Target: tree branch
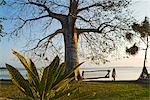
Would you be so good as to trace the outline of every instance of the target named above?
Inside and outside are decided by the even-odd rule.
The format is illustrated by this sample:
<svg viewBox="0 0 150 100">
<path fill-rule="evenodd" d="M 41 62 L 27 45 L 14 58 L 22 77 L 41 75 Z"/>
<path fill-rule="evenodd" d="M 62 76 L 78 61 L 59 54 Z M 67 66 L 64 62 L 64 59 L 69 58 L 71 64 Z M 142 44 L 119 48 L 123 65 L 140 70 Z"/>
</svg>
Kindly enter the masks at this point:
<svg viewBox="0 0 150 100">
<path fill-rule="evenodd" d="M 34 48 L 33 48 L 29 50 L 34 50 L 39 47 L 40 43 L 46 39 L 48 38 L 48 42 L 49 41 L 53 38 L 60 33 L 63 33 L 63 30 L 61 29 L 59 29 L 57 30 L 53 33 L 39 40 L 37 44 Z"/>
<path fill-rule="evenodd" d="M 77 16 L 77 17 L 86 22 L 90 22 L 91 21 L 84 18 L 81 16 Z"/>
<path fill-rule="evenodd" d="M 55 18 L 56 19 L 62 22 L 65 17 L 66 19 L 66 15 L 58 14 L 53 12 L 44 4 L 39 3 L 30 1 L 30 0 L 27 1 L 29 2 L 25 4 L 29 4 L 33 5 L 44 8 L 45 12 L 46 10 L 49 15 L 49 17 Z"/>
<path fill-rule="evenodd" d="M 93 28 L 89 29 L 77 29 L 77 33 L 80 34 L 86 32 L 95 32 L 100 33 L 102 32 L 97 29 L 93 29 L 95 28 L 91 29 Z"/>
<path fill-rule="evenodd" d="M 94 29 L 96 28 L 90 29 L 77 29 L 78 34 L 80 34 L 86 32 L 93 32 L 102 33 L 102 32 L 105 28 L 109 26 L 110 27 L 117 27 L 115 26 L 110 25 L 107 23 L 111 23 L 114 19 L 106 22 L 101 23 L 98 28 Z M 91 22 L 87 20 L 80 16 L 77 16 L 86 22 Z"/>
<path fill-rule="evenodd" d="M 19 17 L 19 19 L 23 21 L 22 25 L 21 25 L 17 28 L 12 31 L 11 33 L 15 33 L 16 32 L 22 28 L 23 28 L 25 24 L 29 21 L 32 21 L 40 19 L 47 17 L 49 17 L 49 15 L 46 15 L 38 17 L 25 20 Z"/>
<path fill-rule="evenodd" d="M 113 6 L 113 2 L 109 1 L 106 3 L 95 3 L 86 7 L 78 9 L 77 11 L 78 13 L 85 10 L 88 10 L 89 8 L 96 7 L 108 8 Z"/>
<path fill-rule="evenodd" d="M 24 22 L 37 20 L 40 19 L 47 17 L 49 17 L 49 15 L 44 15 L 42 16 L 33 18 L 25 20 L 21 18 L 18 19 L 20 19 L 24 21 Z"/>
<path fill-rule="evenodd" d="M 60 4 L 59 4 L 53 1 L 48 1 L 51 2 L 53 4 L 54 4 L 61 7 L 69 8 L 70 7 Z"/>
<path fill-rule="evenodd" d="M 95 4 L 82 8 L 78 9 L 77 11 L 78 13 L 82 11 L 87 10 L 90 8 L 97 6 L 99 6 L 103 7 L 103 5 L 99 3 L 95 3 Z"/>
<path fill-rule="evenodd" d="M 116 29 L 124 30 L 128 30 L 130 29 L 122 28 L 120 27 L 116 25 L 116 26 L 111 25 L 107 24 L 105 23 L 107 22 L 103 23 L 97 28 L 81 29 L 76 29 L 78 34 L 81 34 L 86 32 L 90 32 L 103 33 L 103 30 L 108 27 L 112 28 L 114 29 L 110 29 L 108 32 L 107 30 L 107 33 L 111 31 L 114 31 Z M 103 26 L 103 27 L 102 28 L 102 26 Z"/>
<path fill-rule="evenodd" d="M 2 36 L 4 35 L 0 34 L 1 37 L 4 37 Z"/>
<path fill-rule="evenodd" d="M 89 29 L 91 28 L 87 29 L 76 29 L 78 34 L 84 33 L 87 32 L 91 32 L 102 33 L 102 32 L 105 28 L 109 26 L 109 25 L 102 26 L 104 27 L 101 26 L 103 25 L 102 24 L 97 28 L 93 28 Z M 100 27 L 102 27 L 101 30 Z"/>
</svg>

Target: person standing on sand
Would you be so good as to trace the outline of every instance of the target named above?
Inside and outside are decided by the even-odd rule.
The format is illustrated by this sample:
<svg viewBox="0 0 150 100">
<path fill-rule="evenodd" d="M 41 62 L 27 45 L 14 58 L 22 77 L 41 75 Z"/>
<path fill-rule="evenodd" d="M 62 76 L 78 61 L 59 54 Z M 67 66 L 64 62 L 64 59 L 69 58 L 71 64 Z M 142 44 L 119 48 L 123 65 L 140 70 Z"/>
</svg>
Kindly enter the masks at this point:
<svg viewBox="0 0 150 100">
<path fill-rule="evenodd" d="M 116 73 L 115 67 L 114 69 L 113 67 L 112 74 L 113 81 L 115 81 Z"/>
</svg>

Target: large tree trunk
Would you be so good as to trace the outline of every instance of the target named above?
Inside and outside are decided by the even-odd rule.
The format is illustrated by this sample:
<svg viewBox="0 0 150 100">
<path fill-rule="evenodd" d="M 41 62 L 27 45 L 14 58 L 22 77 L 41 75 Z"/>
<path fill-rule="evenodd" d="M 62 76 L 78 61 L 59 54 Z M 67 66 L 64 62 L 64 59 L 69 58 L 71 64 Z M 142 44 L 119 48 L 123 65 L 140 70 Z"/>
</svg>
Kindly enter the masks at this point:
<svg viewBox="0 0 150 100">
<path fill-rule="evenodd" d="M 69 13 L 67 17 L 66 18 L 64 23 L 61 23 L 64 25 L 62 25 L 64 30 L 64 34 L 65 50 L 65 60 L 67 67 L 66 71 L 68 72 L 69 71 L 75 67 L 75 66 L 79 64 L 78 53 L 78 41 L 79 37 L 75 29 L 75 24 L 77 16 L 77 12 L 78 4 L 79 0 L 70 0 L 70 4 Z M 75 74 L 75 79 L 77 80 L 81 79 L 79 66 L 78 69 L 76 69 L 73 75 L 70 76 L 74 76 Z"/>
<path fill-rule="evenodd" d="M 75 66 L 79 64 L 78 53 L 78 35 L 75 30 L 74 25 L 74 21 L 72 20 L 73 19 L 68 17 L 68 19 L 65 25 L 64 31 L 64 35 L 65 49 L 65 60 L 67 67 L 66 71 L 68 72 L 69 71 L 75 67 Z M 77 80 L 81 79 L 80 72 L 80 68 L 76 69 L 78 70 L 75 70 L 74 74 L 70 76 L 74 76 L 75 74 L 75 79 Z"/>
</svg>

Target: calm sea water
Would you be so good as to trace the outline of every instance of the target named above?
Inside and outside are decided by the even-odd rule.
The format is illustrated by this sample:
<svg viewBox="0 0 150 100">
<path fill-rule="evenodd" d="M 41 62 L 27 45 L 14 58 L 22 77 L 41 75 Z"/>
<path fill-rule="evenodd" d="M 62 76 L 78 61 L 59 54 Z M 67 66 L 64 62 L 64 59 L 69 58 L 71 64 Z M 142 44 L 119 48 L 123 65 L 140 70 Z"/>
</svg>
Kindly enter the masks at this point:
<svg viewBox="0 0 150 100">
<path fill-rule="evenodd" d="M 116 70 L 116 75 L 117 73 L 116 80 L 134 80 L 138 79 L 142 71 L 142 67 L 100 67 L 96 68 L 92 67 L 93 68 L 81 68 L 81 74 L 83 70 L 84 71 L 89 71 L 104 70 L 110 70 L 111 72 L 110 71 L 110 76 L 109 78 L 105 78 L 97 79 L 95 80 L 112 80 L 111 73 L 112 75 L 112 69 L 115 68 Z M 6 69 L 0 69 L 0 79 L 10 79 L 8 72 Z M 88 76 L 83 76 L 86 77 L 91 77 L 96 76 L 96 77 L 100 76 L 104 76 L 105 72 L 106 71 L 98 71 L 100 72 L 92 73 L 91 73 L 84 74 Z M 21 68 L 18 69 L 21 74 L 25 77 L 26 77 L 26 70 Z M 150 73 L 150 67 L 147 67 L 148 72 Z"/>
<path fill-rule="evenodd" d="M 110 77 L 108 78 L 94 79 L 95 80 L 112 80 L 112 76 L 111 78 L 112 73 L 112 69 L 115 68 L 116 72 L 116 80 L 137 80 L 139 77 L 142 71 L 142 67 L 100 67 L 96 68 L 82 68 L 81 71 L 89 71 L 104 70 L 110 70 L 111 72 L 110 73 Z M 100 71 L 100 72 L 93 73 L 93 75 L 87 77 L 99 76 L 103 76 L 105 75 L 101 73 L 105 73 L 103 72 Z M 150 67 L 147 67 L 148 72 L 150 73 Z M 105 72 L 106 74 L 106 71 Z"/>
</svg>

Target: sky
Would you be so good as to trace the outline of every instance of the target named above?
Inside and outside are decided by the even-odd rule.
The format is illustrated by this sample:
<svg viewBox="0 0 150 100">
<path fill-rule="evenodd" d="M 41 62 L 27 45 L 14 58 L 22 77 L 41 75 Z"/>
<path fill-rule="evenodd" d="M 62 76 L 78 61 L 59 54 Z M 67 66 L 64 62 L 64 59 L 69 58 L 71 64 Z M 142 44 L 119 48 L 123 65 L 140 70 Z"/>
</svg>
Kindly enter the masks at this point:
<svg viewBox="0 0 150 100">
<path fill-rule="evenodd" d="M 0 40 L 0 67 L 4 67 L 6 62 L 7 63 L 14 65 L 18 65 L 16 64 L 16 60 L 14 60 L 14 56 L 11 53 L 11 49 L 18 50 L 16 51 L 22 50 L 24 45 L 25 45 L 25 42 L 21 39 L 23 38 L 19 38 L 11 39 L 5 38 L 4 40 L 3 38 L 1 42 Z M 131 6 L 131 10 L 133 10 L 133 14 L 135 18 L 139 20 L 139 22 L 143 20 L 145 16 L 146 16 L 150 18 L 150 0 L 133 0 L 133 5 Z M 131 56 L 127 59 L 128 58 L 119 60 L 113 60 L 109 63 L 104 64 L 106 65 L 100 65 L 103 66 L 143 66 L 143 58 L 144 60 L 143 52 L 139 52 L 139 54 L 135 56 Z M 150 50 L 149 48 L 148 55 L 147 65 L 150 66 Z M 0 10 L 0 14 L 4 13 L 2 12 L 4 11 Z"/>
</svg>

